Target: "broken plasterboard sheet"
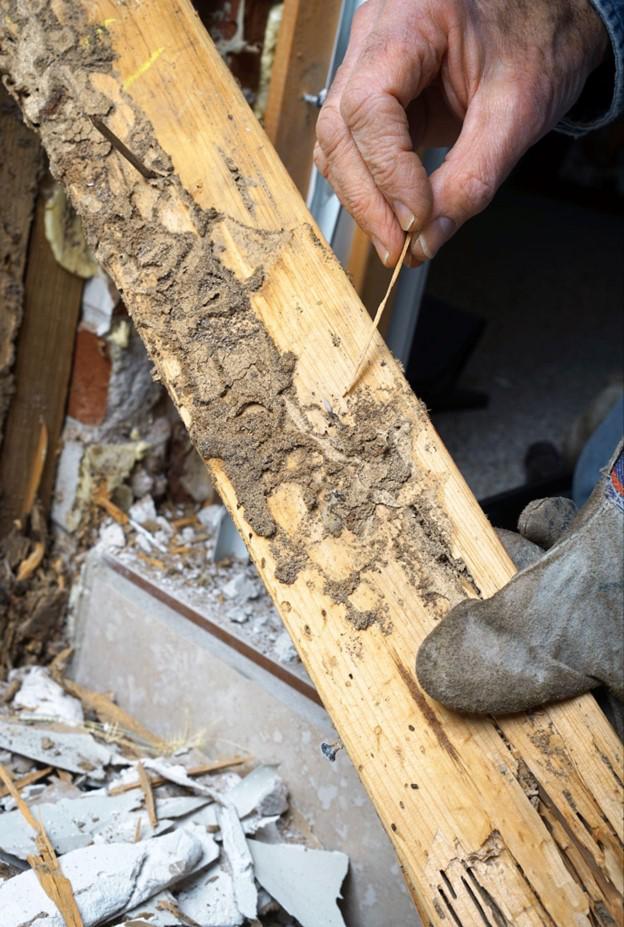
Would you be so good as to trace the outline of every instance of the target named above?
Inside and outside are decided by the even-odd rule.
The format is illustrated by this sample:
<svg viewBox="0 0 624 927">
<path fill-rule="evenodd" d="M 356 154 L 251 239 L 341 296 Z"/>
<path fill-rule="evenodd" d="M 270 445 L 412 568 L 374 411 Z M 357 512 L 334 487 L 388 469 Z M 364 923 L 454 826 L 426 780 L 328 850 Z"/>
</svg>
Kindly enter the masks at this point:
<svg viewBox="0 0 624 927">
<path fill-rule="evenodd" d="M 251 920 L 256 919 L 258 898 L 255 881 L 253 861 L 238 815 L 234 807 L 227 806 L 218 808 L 218 817 L 223 843 L 223 850 L 227 860 L 229 871 L 232 877 L 236 904 L 241 914 Z"/>
<path fill-rule="evenodd" d="M 340 890 L 348 868 L 348 857 L 342 852 L 309 849 L 296 844 L 267 844 L 251 839 L 247 841 L 253 859 L 256 878 L 263 887 L 286 911 L 299 921 L 302 927 L 346 927 L 336 902 L 336 898 L 341 898 Z"/>
<path fill-rule="evenodd" d="M 32 728 L 25 725 L 0 720 L 0 747 L 38 762 L 77 774 L 86 774 L 90 779 L 101 780 L 105 775 L 104 767 L 114 762 L 125 762 L 110 750 L 99 743 L 89 733 L 70 733 L 54 731 L 44 728 Z"/>
<path fill-rule="evenodd" d="M 53 803 L 34 804 L 31 809 L 33 814 L 42 824 L 56 852 L 61 855 L 94 843 L 94 835 L 108 826 L 115 824 L 119 825 L 128 814 L 142 806 L 143 797 L 140 792 L 109 796 L 102 792 L 74 799 L 62 799 Z M 23 860 L 37 851 L 34 832 L 19 810 L 0 814 L 0 850 Z"/>
<path fill-rule="evenodd" d="M 223 796 L 214 789 L 210 788 L 191 778 L 184 767 L 180 764 L 171 764 L 161 758 L 145 758 L 142 762 L 145 768 L 153 771 L 163 778 L 174 784 L 181 786 L 199 794 L 206 796 L 220 803 L 223 801 Z"/>
<path fill-rule="evenodd" d="M 71 726 L 76 726 L 83 723 L 84 717 L 82 706 L 79 700 L 67 694 L 63 688 L 52 678 L 44 667 L 34 666 L 27 669 L 23 676 L 21 687 L 12 700 L 12 709 L 20 709 L 20 718 L 44 718 L 64 723 Z"/>
<path fill-rule="evenodd" d="M 97 274 L 86 281 L 83 291 L 81 313 L 81 325 L 88 330 L 99 336 L 105 336 L 109 331 L 112 324 L 113 313 L 119 301 L 119 294 L 108 276 L 104 274 Z"/>
<path fill-rule="evenodd" d="M 213 839 L 190 827 L 164 836 L 134 844 L 95 845 L 74 851 L 60 858 L 60 867 L 71 884 L 85 927 L 92 927 L 128 911 L 206 865 L 218 856 L 219 850 Z M 0 884 L 0 906 L 3 927 L 65 927 L 65 923 L 56 906 L 43 890 L 35 873 L 31 870 Z"/>
<path fill-rule="evenodd" d="M 185 883 L 185 887 L 177 896 L 177 904 L 180 911 L 187 917 L 203 927 L 239 927 L 245 921 L 237 906 L 234 891 L 234 884 L 231 875 L 220 865 L 215 865 Z"/>
<path fill-rule="evenodd" d="M 118 923 L 115 927 L 189 927 L 189 918 L 185 920 L 175 913 L 179 908 L 178 903 L 170 892 L 165 891 L 159 893 L 132 910 L 125 913 L 123 922 Z"/>
<path fill-rule="evenodd" d="M 254 812 L 261 816 L 271 816 L 280 815 L 288 809 L 288 790 L 286 784 L 276 771 L 275 767 L 266 765 L 257 767 L 225 794 L 227 801 L 234 805 L 241 819 Z"/>
</svg>

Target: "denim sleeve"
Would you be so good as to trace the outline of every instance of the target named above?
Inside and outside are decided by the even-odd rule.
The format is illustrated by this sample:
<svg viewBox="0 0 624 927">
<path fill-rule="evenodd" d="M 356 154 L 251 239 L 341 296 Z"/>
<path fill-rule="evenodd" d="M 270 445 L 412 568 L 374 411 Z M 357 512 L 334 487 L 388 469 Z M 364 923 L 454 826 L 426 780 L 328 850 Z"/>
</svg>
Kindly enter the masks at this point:
<svg viewBox="0 0 624 927">
<path fill-rule="evenodd" d="M 624 111 L 624 0 L 590 0 L 603 22 L 611 43 L 611 49 L 607 60 L 589 76 L 580 98 L 572 109 L 556 127 L 560 132 L 577 137 L 606 125 L 618 118 Z"/>
</svg>

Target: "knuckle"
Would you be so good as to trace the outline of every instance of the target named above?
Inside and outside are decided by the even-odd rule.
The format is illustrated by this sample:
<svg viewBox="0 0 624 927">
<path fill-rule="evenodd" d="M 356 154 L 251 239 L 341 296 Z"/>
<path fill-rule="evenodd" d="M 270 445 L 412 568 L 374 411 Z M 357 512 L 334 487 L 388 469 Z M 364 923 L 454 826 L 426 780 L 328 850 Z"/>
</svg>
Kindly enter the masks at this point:
<svg viewBox="0 0 624 927">
<path fill-rule="evenodd" d="M 341 100 L 340 108 L 341 114 L 347 125 L 355 129 L 366 124 L 370 117 L 371 110 L 373 105 L 370 87 L 367 87 L 359 81 L 351 81 L 344 89 Z"/>
<path fill-rule="evenodd" d="M 384 151 L 380 149 L 370 167 L 371 173 L 376 184 L 379 188 L 385 191 L 392 191 L 398 194 L 404 185 L 402 182 L 402 173 L 400 161 L 395 152 Z"/>
<path fill-rule="evenodd" d="M 327 157 L 331 157 L 332 154 L 344 138 L 346 130 L 343 119 L 335 108 L 326 104 L 321 110 L 319 114 L 316 126 L 316 134 L 319 145 Z"/>
<path fill-rule="evenodd" d="M 477 213 L 483 210 L 492 201 L 495 191 L 494 185 L 490 180 L 472 172 L 463 175 L 459 181 L 459 188 L 461 191 L 466 213 Z"/>
</svg>

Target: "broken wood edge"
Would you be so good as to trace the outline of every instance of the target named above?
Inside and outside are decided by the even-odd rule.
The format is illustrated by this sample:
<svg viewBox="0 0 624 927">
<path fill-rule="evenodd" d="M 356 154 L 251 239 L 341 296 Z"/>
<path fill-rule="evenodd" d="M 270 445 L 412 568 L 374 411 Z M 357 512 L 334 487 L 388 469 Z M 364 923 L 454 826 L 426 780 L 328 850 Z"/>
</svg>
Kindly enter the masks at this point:
<svg viewBox="0 0 624 927">
<path fill-rule="evenodd" d="M 32 854 L 26 857 L 44 892 L 56 906 L 67 927 L 85 927 L 75 899 L 71 883 L 62 872 L 56 854 L 43 825 L 33 814 L 27 804 L 21 796 L 7 769 L 0 763 L 0 778 L 29 826 L 34 830 L 38 855 Z"/>
</svg>

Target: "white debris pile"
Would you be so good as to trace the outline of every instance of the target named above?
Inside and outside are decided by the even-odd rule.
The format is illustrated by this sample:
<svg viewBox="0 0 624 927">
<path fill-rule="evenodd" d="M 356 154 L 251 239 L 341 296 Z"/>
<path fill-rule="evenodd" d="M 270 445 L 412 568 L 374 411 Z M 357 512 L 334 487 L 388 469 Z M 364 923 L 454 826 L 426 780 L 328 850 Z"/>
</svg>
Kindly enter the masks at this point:
<svg viewBox="0 0 624 927">
<path fill-rule="evenodd" d="M 275 766 L 259 766 L 249 771 L 249 758 L 240 755 L 212 761 L 191 747 L 165 755 L 152 748 L 163 744 L 104 696 L 88 692 L 37 666 L 15 673 L 0 689 L 0 900 L 2 927 L 62 927 L 75 921 L 64 904 L 75 905 L 84 926 L 128 927 L 144 923 L 154 927 L 238 927 L 245 924 L 302 927 L 345 927 L 337 902 L 348 867 L 347 855 L 294 844 L 287 825 L 288 791 Z M 63 882 L 70 898 L 50 890 L 50 880 Z M 107 713 L 116 719 L 115 725 L 101 723 Z"/>
<path fill-rule="evenodd" d="M 178 601 L 198 610 L 275 662 L 283 664 L 301 676 L 304 672 L 295 647 L 245 550 L 244 545 L 224 507 L 219 504 L 210 504 L 199 508 L 171 507 L 164 503 L 156 508 L 152 497 L 146 496 L 130 508 L 128 524 L 123 527 L 105 519 L 100 532 L 100 546 L 110 555 L 137 574 L 145 577 Z"/>
</svg>

